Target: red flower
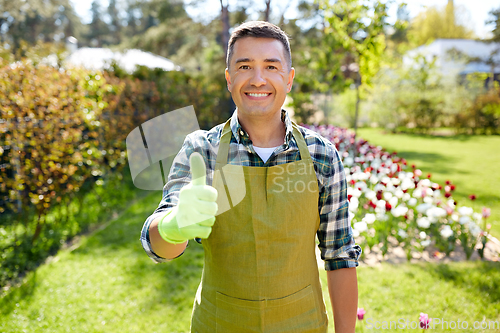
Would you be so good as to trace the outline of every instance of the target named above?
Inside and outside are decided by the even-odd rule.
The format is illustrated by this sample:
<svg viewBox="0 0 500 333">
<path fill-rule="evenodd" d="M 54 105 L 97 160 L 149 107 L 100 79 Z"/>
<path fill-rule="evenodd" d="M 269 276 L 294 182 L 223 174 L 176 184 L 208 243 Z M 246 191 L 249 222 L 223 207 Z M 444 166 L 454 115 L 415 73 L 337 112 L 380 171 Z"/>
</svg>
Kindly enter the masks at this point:
<svg viewBox="0 0 500 333">
<path fill-rule="evenodd" d="M 451 193 L 447 192 L 444 194 L 445 198 L 447 198 L 451 197 Z"/>
<path fill-rule="evenodd" d="M 450 187 L 451 191 L 454 191 L 456 187 L 455 185 L 451 184 Z"/>
<path fill-rule="evenodd" d="M 392 209 L 392 207 L 390 203 L 388 202 L 386 202 L 385 207 L 386 211 L 388 211 Z"/>
<path fill-rule="evenodd" d="M 351 201 L 349 200 L 353 197 L 352 196 L 350 193 L 348 196 L 348 201 Z"/>
<path fill-rule="evenodd" d="M 448 180 L 446 180 L 445 183 L 446 185 L 450 185 L 452 183 Z"/>
<path fill-rule="evenodd" d="M 367 312 L 363 309 L 365 308 L 358 308 L 357 311 L 357 316 L 358 320 L 363 320 L 364 318 L 364 314 Z"/>
<path fill-rule="evenodd" d="M 476 197 L 474 194 L 470 194 L 472 195 L 469 195 L 469 199 L 473 201 L 477 198 Z"/>
</svg>

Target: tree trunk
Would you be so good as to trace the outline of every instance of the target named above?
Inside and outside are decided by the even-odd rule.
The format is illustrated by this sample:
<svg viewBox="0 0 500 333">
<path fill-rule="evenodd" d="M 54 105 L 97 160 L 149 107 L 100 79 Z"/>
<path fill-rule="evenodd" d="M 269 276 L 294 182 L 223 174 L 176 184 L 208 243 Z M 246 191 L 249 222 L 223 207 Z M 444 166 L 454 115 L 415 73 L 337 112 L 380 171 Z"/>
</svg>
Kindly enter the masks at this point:
<svg viewBox="0 0 500 333">
<path fill-rule="evenodd" d="M 270 6 L 271 0 L 265 0 L 266 7 L 264 15 L 264 21 L 269 22 L 270 14 Z"/>
<path fill-rule="evenodd" d="M 229 31 L 230 27 L 228 4 L 224 5 L 223 0 L 220 0 L 221 8 L 221 14 L 222 32 L 221 37 L 222 45 L 224 52 L 225 55 L 227 55 L 229 39 L 230 37 Z"/>
</svg>

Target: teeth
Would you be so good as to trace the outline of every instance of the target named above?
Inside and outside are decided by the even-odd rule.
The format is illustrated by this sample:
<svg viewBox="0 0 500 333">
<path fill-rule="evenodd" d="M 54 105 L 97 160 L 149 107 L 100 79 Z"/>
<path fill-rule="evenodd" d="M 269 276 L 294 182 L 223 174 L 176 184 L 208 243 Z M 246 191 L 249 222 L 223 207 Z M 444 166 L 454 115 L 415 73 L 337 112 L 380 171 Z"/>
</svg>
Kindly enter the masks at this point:
<svg viewBox="0 0 500 333">
<path fill-rule="evenodd" d="M 249 96 L 256 97 L 264 97 L 270 95 L 267 93 L 248 93 Z"/>
</svg>

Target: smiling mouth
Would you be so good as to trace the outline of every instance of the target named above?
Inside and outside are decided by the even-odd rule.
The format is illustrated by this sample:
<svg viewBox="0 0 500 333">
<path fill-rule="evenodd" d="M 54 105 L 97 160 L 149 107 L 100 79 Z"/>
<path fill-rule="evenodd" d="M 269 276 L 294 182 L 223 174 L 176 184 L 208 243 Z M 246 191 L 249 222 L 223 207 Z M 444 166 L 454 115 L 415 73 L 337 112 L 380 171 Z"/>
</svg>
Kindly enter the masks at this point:
<svg viewBox="0 0 500 333">
<path fill-rule="evenodd" d="M 248 96 L 255 97 L 266 97 L 272 94 L 270 93 L 244 93 Z"/>
</svg>

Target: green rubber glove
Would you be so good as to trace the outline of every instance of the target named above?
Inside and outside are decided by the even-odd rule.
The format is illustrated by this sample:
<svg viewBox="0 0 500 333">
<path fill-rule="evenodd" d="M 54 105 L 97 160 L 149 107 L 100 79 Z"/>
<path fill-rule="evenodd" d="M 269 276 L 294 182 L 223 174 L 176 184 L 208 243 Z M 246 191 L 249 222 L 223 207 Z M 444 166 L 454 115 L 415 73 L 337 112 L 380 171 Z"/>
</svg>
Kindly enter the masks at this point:
<svg viewBox="0 0 500 333">
<path fill-rule="evenodd" d="M 190 155 L 190 164 L 192 180 L 189 184 L 181 189 L 177 206 L 167 213 L 158 224 L 158 229 L 161 236 L 165 241 L 174 244 L 179 244 L 183 243 L 189 239 L 197 238 L 201 238 L 205 239 L 209 237 L 215 220 L 215 215 L 218 209 L 216 201 L 218 192 L 214 187 L 206 185 L 206 172 L 205 163 L 201 155 L 195 152 Z"/>
</svg>

